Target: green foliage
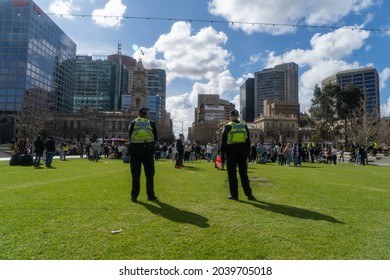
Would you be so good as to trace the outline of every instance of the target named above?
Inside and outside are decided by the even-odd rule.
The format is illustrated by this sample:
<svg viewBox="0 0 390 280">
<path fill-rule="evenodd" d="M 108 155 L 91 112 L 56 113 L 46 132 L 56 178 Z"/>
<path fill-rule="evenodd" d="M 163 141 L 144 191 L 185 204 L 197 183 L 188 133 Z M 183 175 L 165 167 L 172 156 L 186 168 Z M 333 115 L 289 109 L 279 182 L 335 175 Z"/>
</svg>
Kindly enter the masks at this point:
<svg viewBox="0 0 390 280">
<path fill-rule="evenodd" d="M 30 167 L 9 166 L 7 162 L 0 162 L 0 259 L 73 259 L 79 260 L 94 259 L 138 259 L 142 260 L 169 259 L 199 260 L 260 259 L 390 259 L 390 225 L 389 214 L 390 188 L 389 184 L 390 174 L 388 167 L 358 166 L 347 164 L 330 165 L 305 163 L 299 168 L 278 166 L 274 164 L 250 164 L 248 172 L 256 201 L 248 201 L 240 188 L 240 202 L 227 200 L 228 188 L 226 171 L 217 170 L 212 163 L 201 161 L 190 163 L 184 169 L 174 169 L 174 163 L 169 160 L 156 161 L 155 189 L 160 201 L 150 202 L 146 200 L 144 175 L 139 203 L 131 203 L 130 198 L 131 180 L 129 165 L 117 160 L 102 160 L 96 163 L 83 159 L 70 159 L 66 161 L 55 160 L 53 165 L 58 169 L 34 169 Z M 120 233 L 111 233 L 119 229 Z"/>
<path fill-rule="evenodd" d="M 351 122 L 356 119 L 357 112 L 360 112 L 364 106 L 362 102 L 363 96 L 359 89 L 351 85 L 342 90 L 339 86 L 329 84 L 324 86 L 322 91 L 317 85 L 314 90 L 311 107 L 309 111 L 312 119 L 312 123 L 316 129 L 316 133 L 313 137 L 315 141 L 323 142 L 328 141 L 335 141 L 336 137 L 343 134 L 345 142 L 346 144 L 348 141 L 348 135 L 351 134 Z"/>
</svg>

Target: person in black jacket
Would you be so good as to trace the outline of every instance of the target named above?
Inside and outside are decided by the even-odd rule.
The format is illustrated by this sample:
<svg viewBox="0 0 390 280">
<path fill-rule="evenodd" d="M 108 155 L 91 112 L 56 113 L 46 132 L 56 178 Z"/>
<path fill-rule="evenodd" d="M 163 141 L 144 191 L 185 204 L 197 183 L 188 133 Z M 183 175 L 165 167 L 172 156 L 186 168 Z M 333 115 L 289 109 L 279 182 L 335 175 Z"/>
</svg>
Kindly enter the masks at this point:
<svg viewBox="0 0 390 280">
<path fill-rule="evenodd" d="M 222 134 L 221 147 L 221 155 L 224 163 L 226 161 L 227 170 L 229 182 L 230 195 L 228 199 L 238 200 L 238 195 L 237 165 L 240 176 L 241 184 L 245 194 L 249 200 L 255 200 L 255 197 L 253 196 L 247 172 L 248 166 L 247 161 L 250 148 L 250 134 L 247 125 L 239 121 L 239 112 L 236 110 L 232 110 L 230 116 L 231 122 L 226 125 Z"/>
<path fill-rule="evenodd" d="M 51 164 L 56 150 L 54 137 L 52 137 L 48 140 L 47 140 L 45 144 L 46 148 L 46 167 L 49 168 L 53 168 Z"/>
<path fill-rule="evenodd" d="M 184 142 L 183 144 L 184 135 L 182 134 L 180 134 L 178 139 L 176 141 L 176 147 L 177 155 L 176 159 L 175 168 L 179 168 L 179 169 L 183 167 L 184 149 Z"/>
<path fill-rule="evenodd" d="M 44 142 L 38 134 L 36 141 L 35 139 L 34 144 L 34 148 L 35 158 L 33 164 L 35 169 L 40 167 L 40 161 L 43 155 L 43 153 L 45 149 L 45 144 Z"/>
<path fill-rule="evenodd" d="M 148 200 L 153 201 L 158 200 L 154 192 L 154 179 L 155 169 L 154 164 L 155 148 L 155 144 L 157 141 L 157 131 L 155 123 L 148 119 L 148 108 L 140 108 L 138 112 L 139 117 L 130 124 L 129 131 L 130 146 L 129 147 L 132 182 L 131 199 L 133 202 L 137 202 L 137 198 L 140 192 L 140 184 L 141 168 L 143 164 L 146 178 L 146 187 Z"/>
</svg>

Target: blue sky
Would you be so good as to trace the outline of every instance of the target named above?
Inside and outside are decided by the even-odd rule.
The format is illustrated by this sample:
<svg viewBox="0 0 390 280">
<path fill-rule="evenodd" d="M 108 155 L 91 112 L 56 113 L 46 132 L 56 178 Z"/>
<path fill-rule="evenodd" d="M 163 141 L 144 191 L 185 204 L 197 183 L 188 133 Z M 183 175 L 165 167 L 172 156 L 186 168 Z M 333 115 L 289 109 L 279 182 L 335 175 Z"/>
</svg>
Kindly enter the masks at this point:
<svg viewBox="0 0 390 280">
<path fill-rule="evenodd" d="M 281 63 L 294 62 L 299 65 L 299 94 L 302 112 L 310 106 L 314 86 L 330 75 L 343 70 L 371 66 L 375 67 L 380 74 L 381 88 L 381 116 L 390 116 L 390 58 L 388 54 L 390 47 L 390 1 L 370 0 L 183 0 L 35 0 L 37 4 L 76 42 L 78 54 L 105 55 L 116 53 L 119 41 L 122 45 L 122 53 L 137 59 L 141 57 L 146 68 L 164 68 L 167 73 L 167 108 L 174 122 L 174 129 L 176 133 L 180 131 L 183 123 L 185 128 L 190 126 L 194 118 L 194 109 L 197 105 L 197 94 L 217 94 L 239 106 L 239 86 L 254 73 Z"/>
</svg>

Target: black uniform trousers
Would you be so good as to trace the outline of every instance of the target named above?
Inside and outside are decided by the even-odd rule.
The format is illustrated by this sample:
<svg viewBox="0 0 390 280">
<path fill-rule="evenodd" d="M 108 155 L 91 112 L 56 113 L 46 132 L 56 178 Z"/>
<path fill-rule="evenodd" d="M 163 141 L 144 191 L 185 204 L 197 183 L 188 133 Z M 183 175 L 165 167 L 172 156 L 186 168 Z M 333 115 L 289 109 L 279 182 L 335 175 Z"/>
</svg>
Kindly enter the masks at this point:
<svg viewBox="0 0 390 280">
<path fill-rule="evenodd" d="M 154 176 L 155 172 L 154 161 L 154 155 L 155 151 L 154 142 L 150 143 L 132 144 L 130 146 L 130 163 L 132 179 L 132 184 L 131 197 L 135 199 L 137 198 L 140 192 L 140 183 L 141 169 L 143 164 L 146 180 L 146 189 L 148 198 L 151 199 L 155 198 L 154 189 Z"/>
<path fill-rule="evenodd" d="M 238 199 L 238 187 L 237 170 L 237 166 L 240 177 L 242 187 L 246 196 L 252 196 L 252 189 L 251 189 L 247 172 L 248 167 L 247 160 L 247 153 L 245 149 L 245 145 L 239 144 L 231 144 L 227 145 L 226 152 L 226 163 L 229 182 L 229 187 L 231 196 Z"/>
</svg>

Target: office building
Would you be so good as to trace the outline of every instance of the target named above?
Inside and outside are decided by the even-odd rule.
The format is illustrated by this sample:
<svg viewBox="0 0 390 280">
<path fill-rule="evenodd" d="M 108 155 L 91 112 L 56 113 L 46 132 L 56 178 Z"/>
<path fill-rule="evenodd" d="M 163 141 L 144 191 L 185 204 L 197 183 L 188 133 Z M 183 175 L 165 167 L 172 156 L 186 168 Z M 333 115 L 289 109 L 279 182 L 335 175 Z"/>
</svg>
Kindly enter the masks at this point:
<svg viewBox="0 0 390 280">
<path fill-rule="evenodd" d="M 273 68 L 263 70 L 255 73 L 254 82 L 254 108 L 255 118 L 259 116 L 263 115 L 263 110 L 264 108 L 263 103 L 266 99 L 280 102 L 291 103 L 299 103 L 298 88 L 298 65 L 294 63 L 288 63 L 284 64 L 278 65 Z"/>
<path fill-rule="evenodd" d="M 76 50 L 76 44 L 43 12 L 37 4 L 30 0 L 8 1 L 1 0 L 0 5 L 0 112 L 19 112 L 26 106 L 34 106 L 39 109 L 46 108 L 56 112 L 71 112 L 73 105 L 73 85 Z M 29 99 L 36 101 L 26 105 L 26 94 L 33 94 L 36 98 Z"/>
<path fill-rule="evenodd" d="M 253 122 L 254 120 L 255 115 L 254 102 L 254 78 L 249 78 L 241 85 L 240 90 L 240 119 L 246 122 Z"/>
<path fill-rule="evenodd" d="M 115 72 L 115 69 L 113 63 L 105 58 L 95 59 L 91 56 L 77 56 L 76 61 L 74 100 L 73 111 L 75 112 L 79 112 L 86 108 L 91 108 L 102 111 L 109 111 L 114 109 L 114 103 L 115 85 L 113 77 Z"/>
<path fill-rule="evenodd" d="M 148 93 L 149 103 L 149 107 L 150 119 L 156 122 L 160 122 L 160 121 L 165 119 L 166 115 L 166 73 L 164 69 L 145 69 L 145 83 L 146 89 Z"/>
<path fill-rule="evenodd" d="M 337 73 L 327 78 L 322 81 L 322 85 L 323 87 L 328 84 L 339 85 L 342 91 L 346 86 L 351 85 L 360 89 L 363 94 L 365 98 L 365 102 L 366 112 L 369 114 L 373 114 L 376 118 L 380 118 L 380 90 L 379 77 L 378 73 L 376 69 L 372 67 L 365 67 L 365 68 L 343 71 Z"/>
<path fill-rule="evenodd" d="M 9 141 L 13 138 L 27 137 L 32 138 L 43 129 L 45 117 L 50 113 L 61 112 L 71 112 L 73 108 L 73 92 L 76 51 L 76 45 L 41 9 L 35 2 L 28 0 L 9 1 L 1 0 L 0 5 L 0 115 L 7 118 L 5 129 L 1 129 L 0 134 L 5 131 L 8 136 L 0 135 L 4 141 Z M 13 133 L 9 135 L 10 126 Z"/>
<path fill-rule="evenodd" d="M 108 60 L 114 64 L 115 68 L 113 78 L 115 86 L 112 104 L 114 110 L 130 110 L 131 106 L 131 91 L 134 85 L 134 73 L 136 66 L 137 61 L 132 57 L 125 55 L 121 54 L 121 45 L 119 42 L 118 47 L 118 54 L 108 55 Z"/>
<path fill-rule="evenodd" d="M 221 124 L 226 122 L 230 120 L 230 114 L 231 110 L 235 109 L 235 105 L 226 100 L 220 99 L 220 95 L 206 94 L 198 94 L 198 106 L 195 110 L 195 120 L 192 126 L 191 133 L 189 136 L 189 140 L 196 143 L 204 144 L 211 143 L 215 143 L 219 141 L 219 137 L 217 133 L 216 133 L 221 126 Z"/>
</svg>

